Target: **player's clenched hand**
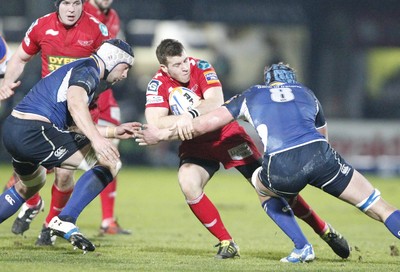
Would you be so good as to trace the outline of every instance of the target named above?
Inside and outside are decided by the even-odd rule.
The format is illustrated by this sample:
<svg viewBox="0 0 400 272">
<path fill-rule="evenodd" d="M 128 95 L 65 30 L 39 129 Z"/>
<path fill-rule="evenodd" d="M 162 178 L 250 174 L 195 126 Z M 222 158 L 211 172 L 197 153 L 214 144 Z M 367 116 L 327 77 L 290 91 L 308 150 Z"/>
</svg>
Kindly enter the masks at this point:
<svg viewBox="0 0 400 272">
<path fill-rule="evenodd" d="M 115 138 L 122 139 L 124 139 L 135 138 L 136 134 L 136 132 L 140 130 L 142 126 L 142 124 L 138 122 L 127 122 L 129 123 L 124 123 L 116 127 L 115 128 Z"/>
<path fill-rule="evenodd" d="M 14 95 L 14 91 L 19 85 L 20 87 L 21 81 L 17 81 L 9 84 L 3 84 L 0 88 L 0 101 L 3 100 L 4 100 Z"/>
<path fill-rule="evenodd" d="M 180 114 L 179 118 L 176 123 L 176 127 L 179 137 L 182 141 L 187 140 L 189 140 L 193 138 L 193 125 L 192 121 L 193 117 L 188 113 L 185 113 L 181 115 Z"/>
</svg>

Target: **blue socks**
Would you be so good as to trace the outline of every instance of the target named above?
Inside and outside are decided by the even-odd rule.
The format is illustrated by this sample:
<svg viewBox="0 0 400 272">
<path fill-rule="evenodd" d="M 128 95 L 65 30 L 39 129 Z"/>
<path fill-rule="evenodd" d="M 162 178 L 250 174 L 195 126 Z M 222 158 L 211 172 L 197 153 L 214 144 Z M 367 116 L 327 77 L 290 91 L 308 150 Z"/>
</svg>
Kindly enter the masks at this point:
<svg viewBox="0 0 400 272">
<path fill-rule="evenodd" d="M 261 204 L 263 208 L 268 215 L 294 243 L 296 249 L 301 249 L 308 243 L 307 239 L 302 232 L 297 222 L 294 217 L 294 215 L 287 201 L 282 198 L 273 197 Z"/>
<path fill-rule="evenodd" d="M 1 223 L 17 212 L 22 205 L 25 201 L 16 191 L 13 185 L 12 187 L 7 190 L 2 194 L 0 196 L 0 223 Z"/>
<path fill-rule="evenodd" d="M 69 200 L 66 205 L 58 216 L 61 220 L 70 222 L 75 224 L 78 217 L 85 207 L 107 186 L 113 179 L 111 172 L 105 167 L 101 166 L 96 166 L 83 174 L 77 181 L 70 199 Z"/>
<path fill-rule="evenodd" d="M 400 211 L 398 210 L 397 210 L 391 214 L 386 220 L 384 223 L 385 225 L 393 235 L 399 239 L 400 239 Z"/>
</svg>

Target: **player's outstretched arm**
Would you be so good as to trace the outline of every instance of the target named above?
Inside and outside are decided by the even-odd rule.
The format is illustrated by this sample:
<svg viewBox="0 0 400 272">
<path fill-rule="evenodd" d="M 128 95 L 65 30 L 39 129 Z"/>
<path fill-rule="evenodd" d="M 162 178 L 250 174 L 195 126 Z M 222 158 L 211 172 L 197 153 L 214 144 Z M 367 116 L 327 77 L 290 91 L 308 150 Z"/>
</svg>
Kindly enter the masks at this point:
<svg viewBox="0 0 400 272">
<path fill-rule="evenodd" d="M 152 145 L 156 144 L 161 141 L 168 141 L 180 139 L 183 140 L 188 140 L 193 138 L 218 129 L 229 123 L 234 120 L 230 112 L 223 106 L 207 114 L 194 119 L 193 122 L 193 130 L 191 135 L 187 135 L 185 131 L 181 131 L 175 126 L 165 129 L 158 129 L 156 126 L 148 124 L 143 125 L 143 129 L 138 131 L 136 134 L 136 141 L 141 145 Z"/>
<path fill-rule="evenodd" d="M 135 138 L 137 132 L 142 128 L 142 124 L 138 122 L 127 122 L 114 127 L 102 126 L 97 126 L 97 128 L 102 136 L 106 138 L 125 139 Z"/>
</svg>

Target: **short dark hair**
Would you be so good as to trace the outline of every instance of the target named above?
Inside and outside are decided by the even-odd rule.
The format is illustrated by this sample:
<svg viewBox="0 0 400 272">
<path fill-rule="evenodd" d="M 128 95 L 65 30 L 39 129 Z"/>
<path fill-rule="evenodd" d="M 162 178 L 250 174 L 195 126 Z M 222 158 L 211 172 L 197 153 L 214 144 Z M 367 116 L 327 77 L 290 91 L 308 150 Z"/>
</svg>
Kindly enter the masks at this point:
<svg viewBox="0 0 400 272">
<path fill-rule="evenodd" d="M 177 40 L 173 39 L 163 39 L 157 47 L 156 51 L 156 55 L 158 60 L 160 64 L 167 65 L 167 57 L 181 56 L 184 50 L 184 47 L 182 43 Z"/>
</svg>

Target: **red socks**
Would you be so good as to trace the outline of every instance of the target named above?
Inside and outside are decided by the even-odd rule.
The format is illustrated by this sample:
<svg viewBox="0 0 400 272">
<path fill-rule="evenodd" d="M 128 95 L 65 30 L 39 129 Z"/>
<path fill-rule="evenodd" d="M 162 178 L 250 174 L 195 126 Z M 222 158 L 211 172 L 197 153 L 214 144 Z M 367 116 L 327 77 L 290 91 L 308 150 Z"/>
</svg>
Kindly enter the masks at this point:
<svg viewBox="0 0 400 272">
<path fill-rule="evenodd" d="M 102 220 L 110 219 L 111 217 L 114 221 L 114 209 L 115 203 L 116 189 L 116 185 L 117 181 L 115 177 L 112 182 L 108 184 L 106 188 L 100 193 L 101 202 L 102 210 Z"/>
<path fill-rule="evenodd" d="M 295 216 L 301 219 L 307 223 L 310 227 L 312 227 L 315 232 L 319 235 L 323 234 L 324 231 L 327 226 L 326 222 L 321 219 L 312 209 L 299 194 L 297 198 L 293 198 L 289 200 L 289 203 L 292 209 Z"/>
<path fill-rule="evenodd" d="M 26 203 L 29 208 L 36 207 L 39 203 L 41 198 L 39 194 L 40 193 L 37 193 L 34 195 L 26 201 Z"/>
<path fill-rule="evenodd" d="M 187 201 L 190 208 L 195 215 L 204 226 L 220 241 L 225 240 L 232 240 L 232 238 L 228 232 L 225 228 L 218 211 L 211 201 L 207 197 L 204 193 L 196 199 L 192 201 Z"/>
<path fill-rule="evenodd" d="M 50 207 L 49 212 L 45 220 L 46 225 L 49 223 L 54 216 L 58 216 L 63 208 L 64 208 L 70 197 L 73 191 L 73 189 L 69 191 L 64 192 L 60 191 L 53 183 L 52 190 L 51 195 L 52 195 Z"/>
</svg>

